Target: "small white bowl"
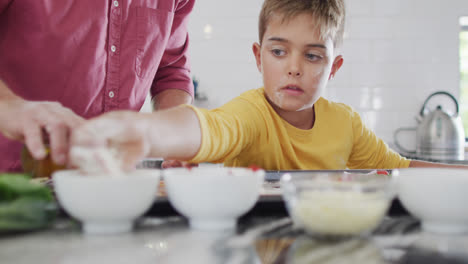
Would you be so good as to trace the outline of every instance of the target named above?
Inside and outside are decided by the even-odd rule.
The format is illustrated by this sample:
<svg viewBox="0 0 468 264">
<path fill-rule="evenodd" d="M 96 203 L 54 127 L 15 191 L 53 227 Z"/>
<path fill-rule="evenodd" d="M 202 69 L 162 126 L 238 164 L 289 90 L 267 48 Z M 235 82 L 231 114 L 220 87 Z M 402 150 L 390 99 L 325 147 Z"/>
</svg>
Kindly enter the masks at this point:
<svg viewBox="0 0 468 264">
<path fill-rule="evenodd" d="M 432 168 L 409 168 L 396 170 L 391 173 L 397 177 L 397 188 L 398 198 L 406 209 L 414 216 L 422 221 L 422 227 L 424 230 L 436 233 L 453 234 L 464 233 L 468 232 L 468 170 L 462 169 Z"/>
<path fill-rule="evenodd" d="M 52 176 L 57 199 L 66 212 L 83 223 L 83 228 L 85 233 L 96 234 L 111 234 L 131 231 L 134 221 L 148 210 L 154 201 L 157 195 L 157 189 L 159 185 L 160 174 L 160 170 L 142 170 L 133 171 L 123 176 L 95 175 L 83 175 L 77 170 L 64 170 L 55 172 Z"/>
<path fill-rule="evenodd" d="M 189 219 L 190 225 L 193 229 L 209 231 L 229 230 L 235 228 L 236 224 L 237 218 L 251 209 L 258 199 L 263 182 L 265 173 L 263 170 L 254 171 L 246 168 L 212 167 L 203 167 L 201 168 L 173 168 L 164 170 L 163 175 L 168 198 L 172 206 L 180 213 Z"/>
</svg>

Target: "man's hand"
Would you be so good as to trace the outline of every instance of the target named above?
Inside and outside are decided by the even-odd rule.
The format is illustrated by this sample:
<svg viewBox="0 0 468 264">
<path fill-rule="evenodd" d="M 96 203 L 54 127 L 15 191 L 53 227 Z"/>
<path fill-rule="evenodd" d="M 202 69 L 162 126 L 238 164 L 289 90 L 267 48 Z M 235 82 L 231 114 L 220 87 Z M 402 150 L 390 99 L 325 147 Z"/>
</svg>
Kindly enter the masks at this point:
<svg viewBox="0 0 468 264">
<path fill-rule="evenodd" d="M 25 143 L 33 158 L 40 160 L 46 157 L 45 142 L 49 144 L 53 161 L 59 165 L 63 165 L 67 162 L 68 156 L 69 138 L 71 129 L 81 124 L 84 120 L 69 109 L 64 107 L 60 103 L 52 102 L 37 102 L 27 101 L 18 97 L 11 97 L 7 99 L 3 98 L 0 102 L 0 132 L 9 139 L 18 140 Z"/>
</svg>

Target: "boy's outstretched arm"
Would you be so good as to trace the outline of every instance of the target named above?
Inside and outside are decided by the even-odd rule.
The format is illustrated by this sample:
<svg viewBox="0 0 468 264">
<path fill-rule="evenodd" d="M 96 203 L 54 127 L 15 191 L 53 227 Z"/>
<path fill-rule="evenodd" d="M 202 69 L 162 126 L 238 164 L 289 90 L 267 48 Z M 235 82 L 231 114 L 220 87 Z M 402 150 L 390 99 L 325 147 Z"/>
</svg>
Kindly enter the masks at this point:
<svg viewBox="0 0 468 264">
<path fill-rule="evenodd" d="M 149 156 L 156 157 L 162 157 L 168 159 L 187 160 L 193 158 L 197 153 L 201 144 L 201 129 L 199 120 L 196 114 L 191 108 L 183 106 L 157 112 L 152 114 L 148 130 L 149 136 L 149 141 L 152 147 Z"/>
<path fill-rule="evenodd" d="M 71 137 L 70 165 L 73 166 L 77 164 L 76 160 L 77 156 L 73 150 L 82 147 L 92 149 L 107 148 L 113 150 L 121 160 L 124 169 L 131 169 L 140 160 L 145 157 L 160 157 L 170 159 L 186 160 L 194 157 L 200 148 L 201 140 L 201 131 L 198 118 L 194 111 L 188 107 L 182 106 L 152 113 L 139 113 L 128 111 L 118 111 L 107 113 L 86 122 L 81 126 L 73 131 Z"/>
</svg>

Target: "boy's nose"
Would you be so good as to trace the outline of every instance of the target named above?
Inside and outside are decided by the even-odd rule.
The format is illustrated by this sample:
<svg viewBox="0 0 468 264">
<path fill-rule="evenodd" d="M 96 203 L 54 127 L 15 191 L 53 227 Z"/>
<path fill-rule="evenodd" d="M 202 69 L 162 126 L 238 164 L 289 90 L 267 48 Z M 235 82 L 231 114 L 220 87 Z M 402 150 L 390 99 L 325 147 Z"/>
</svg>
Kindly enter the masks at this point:
<svg viewBox="0 0 468 264">
<path fill-rule="evenodd" d="M 297 77 L 301 76 L 301 72 L 298 70 L 290 70 L 288 73 L 288 75 L 293 77 Z"/>
<path fill-rule="evenodd" d="M 296 78 L 301 76 L 302 74 L 302 67 L 303 69 L 302 60 L 302 55 L 300 54 L 292 54 L 289 58 L 287 67 L 288 73 L 288 74 L 290 77 L 294 77 Z"/>
</svg>

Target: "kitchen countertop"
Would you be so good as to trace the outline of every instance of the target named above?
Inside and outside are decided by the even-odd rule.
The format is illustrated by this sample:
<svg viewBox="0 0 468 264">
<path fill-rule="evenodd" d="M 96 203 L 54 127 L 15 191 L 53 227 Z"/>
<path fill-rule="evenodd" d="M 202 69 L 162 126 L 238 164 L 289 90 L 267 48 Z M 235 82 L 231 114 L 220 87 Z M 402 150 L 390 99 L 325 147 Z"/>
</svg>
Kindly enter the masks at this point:
<svg viewBox="0 0 468 264">
<path fill-rule="evenodd" d="M 459 164 L 468 165 L 468 152 L 465 152 L 465 155 L 463 160 L 450 159 L 446 158 L 445 159 L 427 158 L 422 158 L 415 155 L 417 154 L 402 153 L 401 151 L 399 154 L 404 157 L 411 159 L 418 160 L 433 162 L 436 162 L 450 164 Z"/>
<path fill-rule="evenodd" d="M 288 217 L 251 217 L 240 221 L 236 231 L 220 233 L 193 231 L 189 229 L 187 221 L 178 215 L 173 217 L 146 217 L 139 221 L 133 232 L 117 235 L 100 236 L 83 234 L 75 221 L 62 217 L 50 229 L 28 233 L 0 235 L 0 262 L 20 264 L 27 263 L 71 264 L 80 263 L 196 263 L 364 263 L 465 263 L 459 257 L 467 254 L 468 242 L 468 235 L 444 236 L 425 233 L 420 231 L 418 221 L 408 216 L 393 218 L 387 217 L 369 238 L 329 242 L 315 240 L 294 227 Z"/>
</svg>

